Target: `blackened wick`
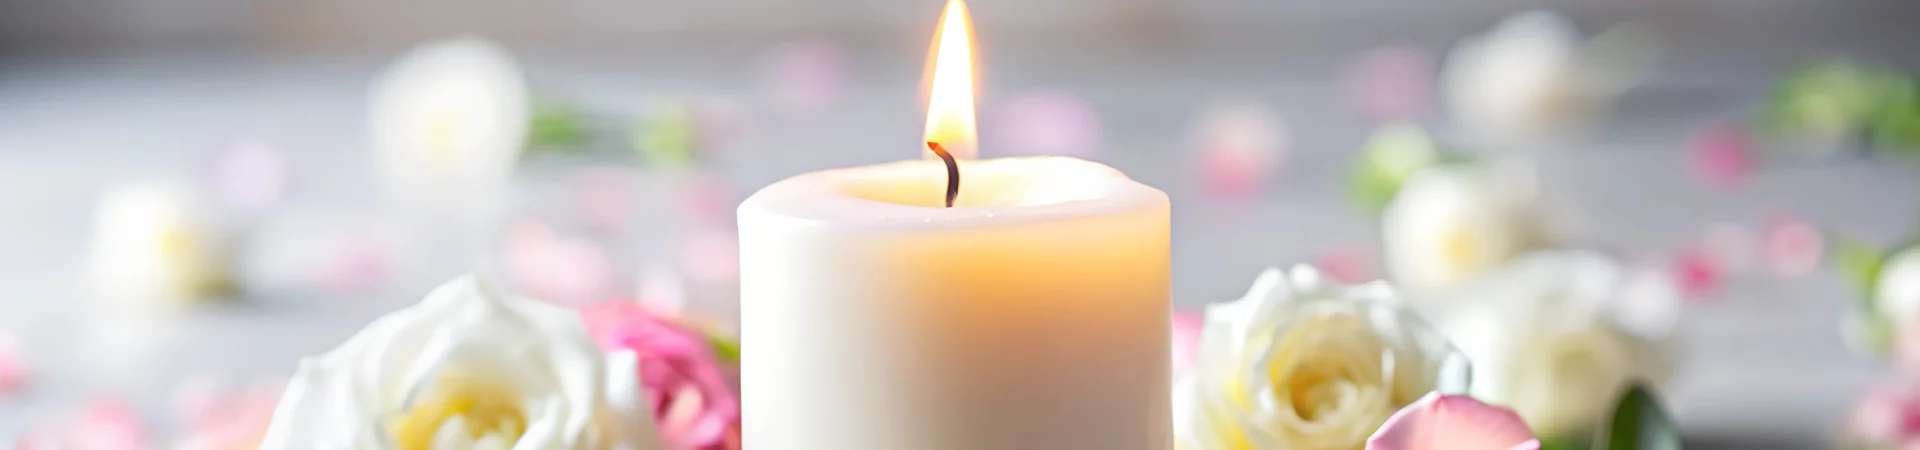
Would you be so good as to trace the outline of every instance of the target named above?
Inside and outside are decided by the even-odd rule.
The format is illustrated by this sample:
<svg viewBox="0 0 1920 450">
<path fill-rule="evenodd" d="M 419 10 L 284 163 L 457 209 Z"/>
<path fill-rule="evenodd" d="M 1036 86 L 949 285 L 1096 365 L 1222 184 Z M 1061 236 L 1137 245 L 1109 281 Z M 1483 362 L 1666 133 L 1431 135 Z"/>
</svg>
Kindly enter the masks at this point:
<svg viewBox="0 0 1920 450">
<path fill-rule="evenodd" d="M 945 198 L 945 206 L 951 208 L 954 204 L 959 190 L 960 176 L 955 158 L 940 144 L 936 142 L 929 141 L 926 146 L 943 160 L 947 169 L 948 181 Z"/>
</svg>

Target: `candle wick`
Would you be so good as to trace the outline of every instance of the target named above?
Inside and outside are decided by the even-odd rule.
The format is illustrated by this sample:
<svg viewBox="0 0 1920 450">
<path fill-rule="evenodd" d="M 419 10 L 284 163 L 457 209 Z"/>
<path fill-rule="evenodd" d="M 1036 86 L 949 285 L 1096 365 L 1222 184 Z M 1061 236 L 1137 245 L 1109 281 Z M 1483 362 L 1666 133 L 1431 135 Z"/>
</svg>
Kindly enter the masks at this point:
<svg viewBox="0 0 1920 450">
<path fill-rule="evenodd" d="M 945 198 L 946 207 L 952 208 L 959 192 L 959 188 L 960 178 L 956 160 L 939 142 L 928 141 L 926 146 L 944 161 L 947 169 L 948 181 Z"/>
</svg>

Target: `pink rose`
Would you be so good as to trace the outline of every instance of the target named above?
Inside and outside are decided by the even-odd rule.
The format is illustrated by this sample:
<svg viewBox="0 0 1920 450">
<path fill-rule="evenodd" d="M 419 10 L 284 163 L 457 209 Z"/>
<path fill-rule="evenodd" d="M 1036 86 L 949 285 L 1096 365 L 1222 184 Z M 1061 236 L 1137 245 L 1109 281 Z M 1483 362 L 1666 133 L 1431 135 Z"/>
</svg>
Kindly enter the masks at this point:
<svg viewBox="0 0 1920 450">
<path fill-rule="evenodd" d="M 664 437 L 674 448 L 691 450 L 739 449 L 736 437 L 740 417 L 739 400 L 721 368 L 712 345 L 706 336 L 691 327 L 650 313 L 636 302 L 616 301 L 589 308 L 584 313 L 588 327 L 602 347 L 611 350 L 633 350 L 640 358 L 639 377 Z"/>
<path fill-rule="evenodd" d="M 1910 386 L 1883 386 L 1869 390 L 1854 407 L 1847 430 L 1847 439 L 1853 443 L 1903 448 L 1920 445 L 1920 393 Z"/>
<path fill-rule="evenodd" d="M 1445 395 L 1434 392 L 1396 412 L 1368 439 L 1366 449 L 1371 450 L 1534 450 L 1540 449 L 1540 442 L 1517 414 L 1510 410 L 1486 404 L 1466 395 Z"/>
</svg>

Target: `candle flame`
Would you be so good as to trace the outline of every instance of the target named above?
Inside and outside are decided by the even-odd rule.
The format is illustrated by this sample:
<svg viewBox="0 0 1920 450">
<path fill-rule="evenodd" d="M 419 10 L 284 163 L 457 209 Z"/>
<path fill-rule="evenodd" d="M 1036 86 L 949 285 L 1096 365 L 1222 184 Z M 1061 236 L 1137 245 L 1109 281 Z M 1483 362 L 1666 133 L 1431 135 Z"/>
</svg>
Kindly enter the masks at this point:
<svg viewBox="0 0 1920 450">
<path fill-rule="evenodd" d="M 936 34 L 931 63 L 928 112 L 924 134 L 926 141 L 939 143 L 955 157 L 969 160 L 977 155 L 977 134 L 973 79 L 972 34 L 970 14 L 964 0 L 949 0 L 942 15 L 941 23 Z M 926 156 L 933 157 L 932 152 L 924 152 Z"/>
</svg>

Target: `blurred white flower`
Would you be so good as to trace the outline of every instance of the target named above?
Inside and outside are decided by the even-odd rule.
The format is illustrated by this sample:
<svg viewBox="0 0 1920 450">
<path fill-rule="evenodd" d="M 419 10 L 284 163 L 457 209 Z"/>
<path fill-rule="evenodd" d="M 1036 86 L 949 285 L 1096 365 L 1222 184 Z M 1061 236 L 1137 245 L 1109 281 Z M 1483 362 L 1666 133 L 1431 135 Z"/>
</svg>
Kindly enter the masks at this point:
<svg viewBox="0 0 1920 450">
<path fill-rule="evenodd" d="M 1449 340 L 1470 359 L 1475 369 L 1471 394 L 1478 399 L 1515 409 L 1540 436 L 1557 436 L 1591 429 L 1611 411 L 1621 391 L 1636 379 L 1657 385 L 1670 375 L 1675 357 L 1671 350 L 1681 304 L 1677 288 L 1656 273 L 1632 274 L 1608 257 L 1587 251 L 1547 251 L 1528 254 L 1485 276 L 1426 302 Z"/>
<path fill-rule="evenodd" d="M 183 303 L 219 298 L 229 293 L 233 280 L 230 262 L 235 241 L 226 232 L 206 198 L 183 182 L 167 181 L 141 181 L 109 190 L 100 201 L 95 216 L 90 260 L 91 284 L 108 300 L 125 304 L 141 304 L 151 302 Z"/>
<path fill-rule="evenodd" d="M 462 37 L 426 43 L 399 57 L 375 79 L 370 94 L 369 127 L 377 171 L 386 187 L 402 201 L 414 205 L 450 205 L 488 201 L 509 180 L 527 136 L 531 112 L 528 88 L 519 65 L 503 48 L 479 37 Z"/>
<path fill-rule="evenodd" d="M 650 410 L 642 406 L 634 353 L 603 354 L 589 336 L 577 313 L 561 307 L 503 295 L 467 276 L 436 288 L 418 305 L 381 317 L 332 352 L 304 360 L 282 397 L 260 448 L 267 450 L 317 449 L 406 450 L 502 449 L 657 449 L 659 445 Z"/>
<path fill-rule="evenodd" d="M 1583 40 L 1571 23 L 1560 14 L 1539 10 L 1516 13 L 1483 34 L 1466 37 L 1456 44 L 1445 60 L 1441 74 L 1444 100 L 1452 117 L 1473 138 L 1484 144 L 1510 146 L 1536 142 L 1542 137 L 1573 130 L 1607 107 L 1614 97 L 1640 81 L 1647 72 L 1657 46 L 1649 30 L 1634 24 L 1617 26 L 1590 40 Z"/>
<path fill-rule="evenodd" d="M 1415 293 L 1454 286 L 1501 265 L 1513 257 L 1546 241 L 1540 214 L 1536 211 L 1529 174 L 1488 166 L 1437 166 L 1419 171 L 1408 177 L 1382 213 L 1382 249 L 1385 267 L 1396 284 Z"/>
<path fill-rule="evenodd" d="M 1381 423 L 1404 406 L 1433 391 L 1454 392 L 1464 389 L 1468 378 L 1466 362 L 1442 337 L 1400 304 L 1386 285 L 1378 283 L 1349 288 L 1332 283 L 1310 268 L 1303 265 L 1286 274 L 1276 268 L 1263 273 L 1243 299 L 1208 307 L 1195 365 L 1177 382 L 1174 394 L 1175 435 L 1181 449 L 1194 450 L 1277 448 L 1307 450 L 1360 448 Z"/>
<path fill-rule="evenodd" d="M 1920 246 L 1914 246 L 1898 252 L 1887 258 L 1884 262 L 1877 278 L 1877 285 L 1873 287 L 1874 316 L 1883 318 L 1891 324 L 1900 325 L 1920 323 Z"/>
</svg>

